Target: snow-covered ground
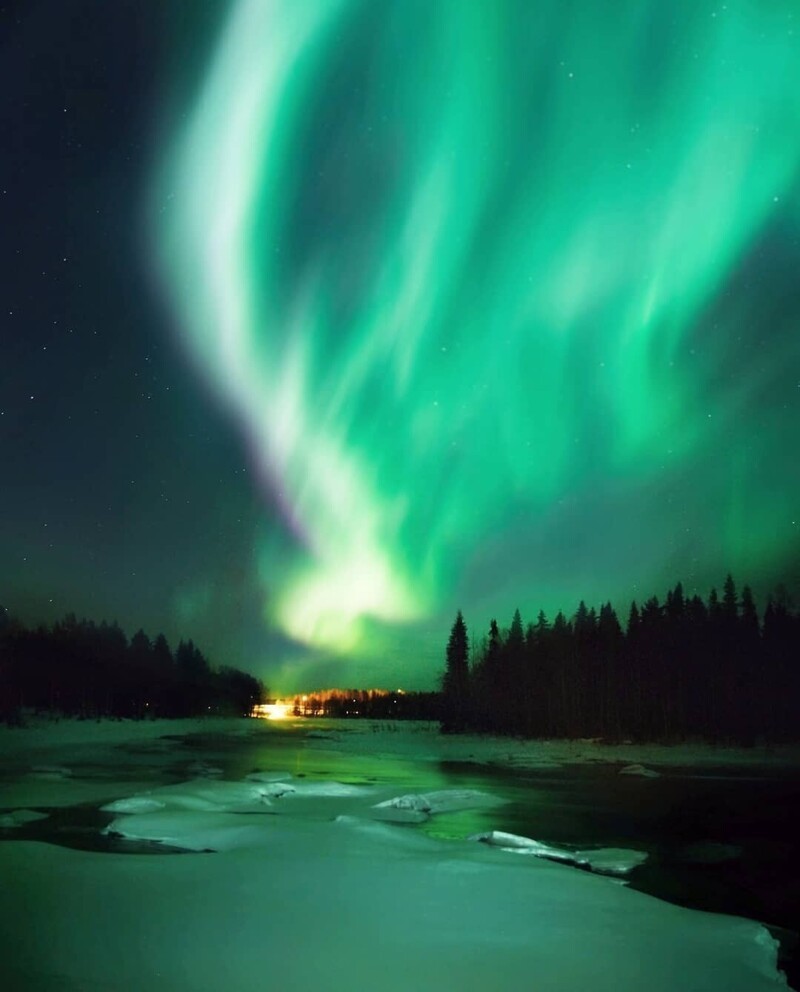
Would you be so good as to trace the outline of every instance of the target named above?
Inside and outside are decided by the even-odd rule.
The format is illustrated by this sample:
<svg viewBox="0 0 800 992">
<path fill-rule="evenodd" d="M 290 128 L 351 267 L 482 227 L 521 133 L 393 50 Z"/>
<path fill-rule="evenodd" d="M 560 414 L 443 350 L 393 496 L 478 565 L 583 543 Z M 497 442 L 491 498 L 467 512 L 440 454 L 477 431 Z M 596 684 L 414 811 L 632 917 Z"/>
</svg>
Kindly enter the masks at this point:
<svg viewBox="0 0 800 992">
<path fill-rule="evenodd" d="M 82 803 L 105 808 L 109 835 L 149 843 L 191 853 L 170 855 L 76 850 L 28 839 L 0 842 L 0 988 L 23 992 L 198 992 L 284 990 L 542 990 L 748 992 L 786 987 L 776 968 L 776 944 L 763 926 L 747 920 L 686 910 L 624 887 L 617 878 L 644 857 L 641 852 L 610 849 L 567 851 L 497 830 L 445 842 L 427 834 L 418 825 L 457 810 L 477 808 L 490 818 L 503 800 L 482 790 L 429 789 L 425 761 L 460 759 L 537 767 L 600 759 L 650 768 L 667 764 L 672 749 L 602 748 L 586 742 L 541 744 L 474 738 L 444 738 L 425 726 L 237 721 L 178 721 L 168 723 L 59 723 L 28 730 L 0 730 L 0 817 L 5 837 L 23 836 L 33 814 Z M 201 751 L 188 749 L 178 736 L 194 732 L 233 735 L 259 748 L 263 766 L 232 778 Z M 355 762 L 366 754 L 388 772 L 338 781 L 281 764 L 288 740 L 304 753 L 339 752 Z M 692 748 L 671 764 L 773 764 L 792 761 L 789 753 L 732 755 Z M 401 789 L 388 769 L 399 757 L 404 763 Z"/>
</svg>

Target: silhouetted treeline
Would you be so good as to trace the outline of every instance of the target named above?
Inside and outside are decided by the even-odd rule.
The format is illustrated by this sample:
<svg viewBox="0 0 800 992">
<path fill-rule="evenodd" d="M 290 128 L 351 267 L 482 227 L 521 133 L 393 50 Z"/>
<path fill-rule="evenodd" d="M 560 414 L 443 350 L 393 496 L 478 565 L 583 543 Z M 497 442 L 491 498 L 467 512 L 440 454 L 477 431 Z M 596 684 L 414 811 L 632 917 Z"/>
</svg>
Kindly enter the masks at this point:
<svg viewBox="0 0 800 992">
<path fill-rule="evenodd" d="M 441 695 L 437 692 L 410 692 L 398 691 L 345 689 L 333 690 L 293 697 L 293 711 L 296 716 L 316 716 L 342 718 L 397 719 L 422 720 L 439 720 L 441 715 Z"/>
<path fill-rule="evenodd" d="M 472 730 L 537 737 L 600 737 L 612 740 L 671 740 L 691 738 L 748 743 L 800 739 L 800 616 L 791 610 L 784 592 L 770 599 L 760 620 L 748 586 L 738 596 L 734 580 L 728 575 L 721 599 L 713 589 L 706 602 L 696 595 L 687 598 L 680 583 L 661 602 L 654 596 L 641 606 L 633 602 L 623 622 L 609 602 L 596 611 L 581 603 L 571 620 L 560 613 L 551 621 L 540 611 L 535 621 L 525 626 L 517 609 L 509 629 L 501 632 L 495 620 L 470 660 L 466 625 L 459 611 L 449 638 L 443 682 L 443 731 L 454 732 Z"/>
<path fill-rule="evenodd" d="M 105 717 L 141 718 L 150 717 L 185 717 L 203 715 L 246 715 L 265 695 L 265 688 L 255 677 L 232 668 L 213 668 L 192 641 L 181 641 L 173 654 L 162 633 L 152 640 L 140 629 L 129 641 L 118 625 L 80 620 L 71 615 L 51 626 L 29 629 L 6 618 L 0 623 L 0 719 L 15 723 L 24 710 L 45 711 L 86 718 Z"/>
</svg>

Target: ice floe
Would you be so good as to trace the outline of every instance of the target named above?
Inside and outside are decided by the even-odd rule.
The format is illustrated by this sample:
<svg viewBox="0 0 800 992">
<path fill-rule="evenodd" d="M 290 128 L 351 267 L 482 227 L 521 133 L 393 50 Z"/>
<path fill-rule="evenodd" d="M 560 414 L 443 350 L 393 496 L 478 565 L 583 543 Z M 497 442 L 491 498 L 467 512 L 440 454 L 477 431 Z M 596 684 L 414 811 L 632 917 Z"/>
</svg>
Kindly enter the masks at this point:
<svg viewBox="0 0 800 992">
<path fill-rule="evenodd" d="M 432 815 L 439 813 L 481 808 L 487 808 L 503 804 L 505 800 L 496 796 L 475 790 L 442 790 L 426 793 L 401 795 L 375 804 L 373 808 L 381 810 L 393 809 L 400 811 L 410 811 Z"/>
<path fill-rule="evenodd" d="M 652 769 L 650 769 L 638 763 L 627 765 L 620 769 L 619 774 L 622 775 L 636 776 L 648 778 L 656 778 L 660 777 L 660 773 Z"/>
<path fill-rule="evenodd" d="M 27 809 L 16 809 L 0 815 L 0 828 L 16 828 L 26 824 L 48 818 L 48 814 L 39 811 Z"/>
<path fill-rule="evenodd" d="M 118 818 L 106 827 L 104 833 L 132 840 L 156 842 L 181 849 L 199 852 L 216 852 L 262 845 L 268 841 L 268 836 L 260 822 L 263 818 L 234 813 L 164 810 Z"/>
<path fill-rule="evenodd" d="M 567 863 L 588 868 L 597 873 L 613 875 L 626 875 L 636 867 L 646 861 L 648 856 L 645 852 L 618 848 L 603 848 L 571 851 L 545 844 L 530 838 L 501 831 L 490 831 L 473 835 L 467 839 L 481 842 L 501 849 Z"/>
<path fill-rule="evenodd" d="M 263 783 L 282 782 L 292 777 L 289 772 L 281 771 L 254 771 L 245 776 L 245 781 L 259 782 Z"/>
<path fill-rule="evenodd" d="M 266 812 L 265 807 L 270 804 L 270 797 L 276 794 L 275 785 L 244 782 L 233 782 L 200 778 L 158 788 L 137 795 L 116 800 L 102 807 L 105 811 L 135 814 L 149 813 L 157 809 L 167 809 L 206 812 Z"/>
</svg>

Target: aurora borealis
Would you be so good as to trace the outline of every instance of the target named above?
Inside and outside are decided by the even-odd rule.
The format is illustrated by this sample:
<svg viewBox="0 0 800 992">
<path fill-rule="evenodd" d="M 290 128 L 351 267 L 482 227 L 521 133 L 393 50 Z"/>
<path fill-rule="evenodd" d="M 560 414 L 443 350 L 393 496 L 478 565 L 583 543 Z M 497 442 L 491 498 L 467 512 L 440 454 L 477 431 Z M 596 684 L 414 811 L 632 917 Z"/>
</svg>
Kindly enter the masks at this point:
<svg viewBox="0 0 800 992">
<path fill-rule="evenodd" d="M 758 365 L 731 379 L 724 375 L 742 340 L 741 314 L 721 302 L 740 291 L 736 270 L 792 203 L 800 164 L 800 130 L 786 125 L 800 111 L 800 49 L 792 5 L 624 3 L 613 19 L 604 4 L 245 2 L 235 4 L 160 183 L 174 204 L 158 226 L 167 280 L 177 300 L 187 348 L 237 417 L 264 485 L 279 492 L 292 538 L 290 548 L 267 539 L 259 551 L 266 582 L 277 585 L 268 618 L 293 638 L 320 649 L 348 654 L 360 648 L 364 620 L 388 625 L 430 618 L 459 598 L 528 603 L 581 595 L 573 574 L 540 566 L 537 545 L 569 537 L 574 524 L 564 504 L 598 509 L 590 530 L 600 532 L 566 556 L 588 578 L 586 595 L 629 587 L 635 559 L 640 580 L 662 573 L 665 548 L 648 548 L 647 517 L 663 517 L 679 541 L 692 533 L 692 573 L 704 575 L 718 561 L 750 571 L 776 562 L 795 533 L 796 485 L 765 492 L 753 446 L 782 465 L 787 453 L 776 416 L 757 425 L 742 416 L 750 402 L 798 358 L 797 335 L 779 332 Z M 482 575 L 478 564 L 483 546 L 505 562 L 506 573 Z M 658 485 L 681 492 L 677 515 Z"/>
<path fill-rule="evenodd" d="M 239 663 L 286 691 L 318 683 L 433 685 L 448 627 L 459 606 L 476 633 L 520 607 L 524 617 L 611 599 L 620 609 L 679 580 L 704 594 L 730 570 L 762 598 L 779 581 L 800 594 L 800 463 L 796 455 L 800 410 L 800 10 L 795 3 L 623 0 L 619 4 L 512 0 L 239 0 L 215 6 L 200 46 L 185 15 L 164 46 L 161 82 L 138 111 L 150 122 L 148 154 L 128 182 L 145 233 L 125 249 L 159 289 L 147 333 L 178 349 L 171 360 L 197 391 L 198 422 L 223 435 L 192 495 L 215 509 L 213 535 L 198 523 L 192 542 L 212 541 L 214 556 L 181 570 L 180 549 L 170 552 L 170 587 L 162 592 L 175 631 L 201 614 L 224 651 L 233 595 L 257 603 L 233 638 Z M 158 423 L 165 450 L 144 470 L 163 475 L 175 418 L 171 399 Z M 247 470 L 246 481 L 215 470 L 233 449 Z M 166 522 L 143 539 L 155 555 L 171 545 Z M 225 577 L 239 569 L 235 595 Z"/>
</svg>

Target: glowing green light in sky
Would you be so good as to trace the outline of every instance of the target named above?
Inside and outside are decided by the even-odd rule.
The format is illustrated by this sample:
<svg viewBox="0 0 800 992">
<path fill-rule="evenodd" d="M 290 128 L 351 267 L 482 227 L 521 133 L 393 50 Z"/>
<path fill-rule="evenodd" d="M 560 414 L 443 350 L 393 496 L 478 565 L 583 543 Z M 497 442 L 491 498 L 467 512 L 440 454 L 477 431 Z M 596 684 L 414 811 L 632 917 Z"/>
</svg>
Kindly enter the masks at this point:
<svg viewBox="0 0 800 992">
<path fill-rule="evenodd" d="M 500 0 L 397 0 L 375 4 L 336 0 L 242 0 L 234 4 L 200 91 L 158 182 L 160 260 L 190 354 L 237 417 L 296 538 L 291 549 L 265 542 L 262 567 L 270 582 L 269 619 L 292 638 L 315 647 L 357 654 L 365 620 L 392 624 L 423 620 L 451 607 L 467 583 L 477 601 L 491 603 L 507 580 L 474 579 L 476 549 L 489 544 L 504 561 L 515 596 L 569 607 L 573 596 L 630 588 L 631 575 L 608 577 L 619 542 L 641 546 L 640 578 L 659 572 L 645 539 L 653 485 L 702 462 L 707 485 L 679 485 L 689 529 L 703 518 L 689 504 L 731 487 L 731 508 L 721 508 L 716 535 L 690 538 L 704 566 L 774 561 L 788 526 L 790 498 L 774 492 L 755 519 L 738 520 L 753 467 L 719 457 L 719 446 L 745 444 L 737 418 L 753 394 L 797 357 L 797 334 L 779 333 L 741 378 L 722 376 L 737 333 L 736 315 L 709 316 L 752 246 L 783 210 L 798 224 L 796 193 L 800 150 L 800 15 L 795 2 L 620 2 L 544 0 L 534 5 Z M 579 574 L 606 573 L 573 593 L 575 556 L 561 573 L 514 552 L 539 533 L 569 530 L 567 506 L 599 489 L 617 517 L 604 544 L 587 541 Z M 761 535 L 740 554 L 743 526 Z M 770 530 L 775 512 L 788 521 Z"/>
</svg>

